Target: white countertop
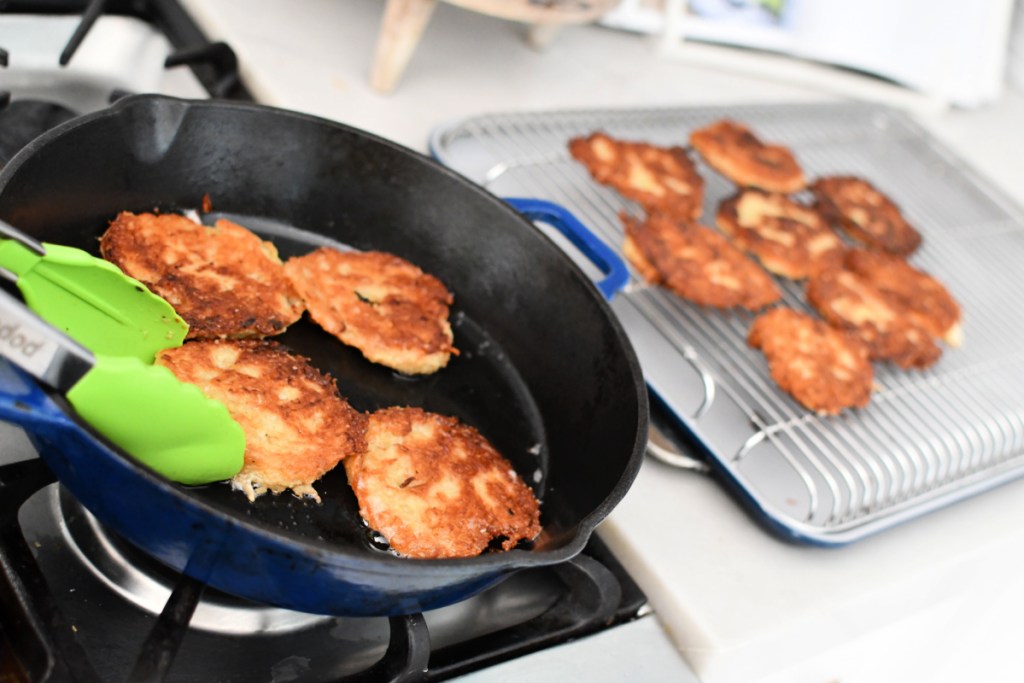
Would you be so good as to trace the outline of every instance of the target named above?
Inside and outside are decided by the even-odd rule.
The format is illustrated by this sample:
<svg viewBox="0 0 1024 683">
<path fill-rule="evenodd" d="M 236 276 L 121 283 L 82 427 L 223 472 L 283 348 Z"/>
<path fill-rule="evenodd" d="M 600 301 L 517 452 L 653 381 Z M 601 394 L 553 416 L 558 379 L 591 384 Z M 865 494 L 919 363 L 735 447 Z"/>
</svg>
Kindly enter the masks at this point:
<svg viewBox="0 0 1024 683">
<path fill-rule="evenodd" d="M 600 531 L 649 595 L 658 619 L 701 682 L 759 681 L 763 683 L 1018 680 L 1024 629 L 1024 575 L 1024 482 L 1015 483 L 844 548 L 826 550 L 785 544 L 764 532 L 717 483 L 705 476 L 672 470 L 649 460 L 632 489 Z M 228 41 L 238 54 L 244 80 L 259 101 L 343 121 L 425 153 L 430 132 L 443 123 L 482 113 L 534 110 L 808 101 L 837 97 L 820 86 L 773 80 L 709 65 L 703 61 L 660 57 L 655 39 L 591 26 L 565 27 L 544 53 L 526 46 L 522 26 L 440 4 L 396 90 L 387 96 L 371 90 L 368 79 L 383 4 L 377 0 L 299 0 L 287 3 L 262 0 L 185 0 L 212 38 Z M 974 167 L 1024 205 L 1024 96 L 1011 92 L 994 105 L 972 111 L 941 111 L 924 104 L 915 110 L 920 121 Z M 683 680 L 681 671 L 665 680 Z"/>
</svg>

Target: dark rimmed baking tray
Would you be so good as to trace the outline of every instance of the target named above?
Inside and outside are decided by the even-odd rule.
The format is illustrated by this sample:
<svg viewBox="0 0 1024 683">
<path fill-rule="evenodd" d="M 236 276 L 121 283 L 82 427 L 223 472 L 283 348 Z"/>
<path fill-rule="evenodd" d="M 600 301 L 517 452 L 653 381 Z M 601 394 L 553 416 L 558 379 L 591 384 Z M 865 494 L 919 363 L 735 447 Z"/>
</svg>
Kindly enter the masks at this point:
<svg viewBox="0 0 1024 683">
<path fill-rule="evenodd" d="M 705 310 L 634 278 L 612 304 L 639 355 L 649 388 L 708 453 L 711 464 L 770 527 L 789 539 L 825 545 L 844 544 L 1024 475 L 1024 350 L 1019 343 L 1024 327 L 1024 221 L 1023 210 L 903 112 L 876 103 L 828 103 L 648 109 L 621 109 L 481 115 L 439 127 L 431 138 L 431 151 L 438 160 L 497 194 L 537 196 L 565 205 L 610 245 L 619 248 L 623 236 L 618 211 L 639 209 L 610 189 L 597 185 L 565 149 L 569 138 L 602 129 L 616 137 L 685 146 L 690 130 L 725 116 L 746 122 L 764 139 L 792 146 L 809 177 L 837 173 L 862 175 L 887 191 L 924 235 L 924 246 L 910 259 L 915 266 L 941 277 L 964 309 L 965 342 L 960 349 L 949 349 L 932 369 L 908 372 L 877 364 L 874 397 L 869 408 L 827 418 L 804 409 L 774 386 L 762 356 L 744 343 L 752 314 Z M 718 201 L 735 191 L 731 183 L 699 163 L 707 183 L 703 222 L 711 226 Z M 802 284 L 779 279 L 786 304 L 807 311 Z"/>
</svg>

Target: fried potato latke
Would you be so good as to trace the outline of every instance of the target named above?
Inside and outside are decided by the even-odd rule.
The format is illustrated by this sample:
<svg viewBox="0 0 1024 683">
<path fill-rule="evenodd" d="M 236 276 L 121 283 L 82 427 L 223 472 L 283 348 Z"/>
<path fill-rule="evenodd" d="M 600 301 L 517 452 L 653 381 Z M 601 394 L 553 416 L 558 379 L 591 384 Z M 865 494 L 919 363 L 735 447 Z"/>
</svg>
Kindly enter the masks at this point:
<svg viewBox="0 0 1024 683">
<path fill-rule="evenodd" d="M 879 252 L 862 249 L 853 249 L 845 255 L 844 263 L 845 267 L 879 290 L 889 303 L 905 312 L 908 318 L 926 329 L 934 336 L 942 339 L 951 346 L 956 347 L 962 343 L 961 311 L 959 305 L 942 283 L 932 276 L 915 268 L 899 257 Z"/>
<path fill-rule="evenodd" d="M 845 248 L 843 242 L 818 212 L 793 200 L 782 194 L 765 192 L 757 189 L 744 189 L 721 203 L 717 213 L 717 224 L 721 230 L 730 236 L 737 245 L 756 256 L 767 270 L 790 279 L 803 279 L 822 270 L 839 266 Z"/>
<path fill-rule="evenodd" d="M 644 222 L 622 215 L 625 228 L 624 254 L 645 279 L 654 284 L 664 286 L 680 296 L 698 304 L 719 308 L 741 307 L 751 310 L 758 310 L 781 299 L 781 293 L 771 276 L 721 235 L 697 223 L 677 222 L 662 216 L 649 216 Z"/>
<path fill-rule="evenodd" d="M 233 487 L 242 490 L 251 502 L 268 490 L 277 494 L 289 488 L 296 494 L 320 500 L 313 483 L 347 457 L 362 451 L 365 446 L 366 417 L 355 410 L 338 394 L 334 379 L 321 373 L 304 358 L 291 353 L 283 346 L 273 341 L 249 340 L 188 341 L 182 347 L 160 351 L 155 362 L 170 369 L 180 380 L 198 386 L 204 394 L 223 403 L 231 415 L 243 428 L 246 442 L 243 468 L 232 480 Z"/>
<path fill-rule="evenodd" d="M 864 407 L 869 403 L 873 381 L 873 371 L 865 345 L 850 334 L 833 328 L 822 321 L 788 308 L 777 307 L 757 316 L 748 334 L 748 343 L 765 354 L 773 380 L 803 406 L 820 413 L 836 415 L 846 408 Z"/>
<path fill-rule="evenodd" d="M 929 367 L 938 360 L 942 352 L 927 329 L 916 322 L 902 309 L 890 303 L 880 291 L 858 274 L 847 270 L 838 269 L 823 272 L 809 279 L 806 292 L 808 302 L 833 326 L 851 331 L 867 345 L 872 360 L 889 361 L 904 369 Z"/>
<path fill-rule="evenodd" d="M 831 176 L 818 179 L 808 187 L 816 199 L 816 205 L 827 219 L 844 230 L 850 237 L 867 246 L 901 256 L 908 256 L 918 248 L 922 240 L 920 233 L 909 224 L 893 201 L 867 181 L 861 178 L 850 176 Z"/>
<path fill-rule="evenodd" d="M 181 215 L 121 212 L 112 222 L 100 241 L 102 256 L 167 300 L 190 327 L 187 338 L 192 339 L 263 337 L 280 334 L 301 317 L 304 310 L 301 300 L 286 277 L 275 246 L 239 225 L 221 218 L 213 227 L 201 225 Z"/>
<path fill-rule="evenodd" d="M 311 319 L 344 343 L 360 350 L 368 360 L 411 375 L 433 373 L 447 365 L 455 349 L 448 315 L 453 296 L 438 279 L 398 256 L 383 252 L 345 252 L 327 247 L 322 247 L 306 255 L 292 258 L 285 263 L 285 272 L 304 300 Z"/>
<path fill-rule="evenodd" d="M 585 166 L 596 181 L 615 189 L 622 195 L 639 203 L 647 213 L 662 213 L 680 219 L 698 219 L 702 212 L 704 182 L 685 149 L 677 146 L 661 147 L 646 143 L 620 140 L 599 131 L 587 137 L 572 138 L 568 146 L 572 156 Z"/>
<path fill-rule="evenodd" d="M 700 154 L 710 166 L 740 187 L 756 187 L 770 192 L 789 193 L 798 191 L 806 187 L 806 179 L 802 169 L 791 151 L 785 146 L 764 143 L 744 125 L 735 121 L 723 119 L 691 132 L 690 143 Z"/>
<path fill-rule="evenodd" d="M 541 531 L 538 500 L 512 467 L 478 431 L 456 419 L 415 408 L 391 407 L 369 414 L 366 451 L 343 463 L 359 504 L 360 513 L 368 526 L 383 535 L 395 552 L 413 558 L 447 558 L 476 556 L 495 543 L 505 550 L 536 537 Z"/>
</svg>

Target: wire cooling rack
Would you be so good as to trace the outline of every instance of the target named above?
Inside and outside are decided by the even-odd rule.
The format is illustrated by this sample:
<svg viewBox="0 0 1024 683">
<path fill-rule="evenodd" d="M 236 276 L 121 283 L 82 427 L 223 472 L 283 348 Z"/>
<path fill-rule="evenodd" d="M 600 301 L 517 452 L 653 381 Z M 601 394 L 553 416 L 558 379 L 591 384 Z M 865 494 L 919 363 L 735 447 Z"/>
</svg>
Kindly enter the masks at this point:
<svg viewBox="0 0 1024 683">
<path fill-rule="evenodd" d="M 913 265 L 939 277 L 963 306 L 965 341 L 926 371 L 907 371 L 877 363 L 873 398 L 870 406 L 831 418 L 807 411 L 774 385 L 763 356 L 745 343 L 753 314 L 703 309 L 642 281 L 634 271 L 630 285 L 612 303 L 639 356 L 649 387 L 699 442 L 736 490 L 777 532 L 800 541 L 831 545 L 847 543 L 1024 474 L 1024 289 L 1024 222 L 1021 209 L 900 111 L 866 102 L 659 109 L 622 109 L 485 115 L 442 126 L 431 137 L 432 152 L 440 161 L 500 196 L 528 196 L 556 201 L 569 209 L 609 245 L 620 250 L 623 234 L 618 214 L 624 210 L 639 215 L 639 207 L 597 183 L 567 154 L 568 139 L 601 129 L 613 136 L 663 145 L 685 145 L 691 130 L 726 116 L 746 123 L 763 139 L 792 147 L 809 178 L 829 174 L 862 175 L 891 196 L 925 237 L 922 248 L 910 258 Z M 736 190 L 732 184 L 698 161 L 706 185 L 703 223 L 713 225 L 717 203 Z M 808 311 L 802 283 L 778 279 L 787 306 Z"/>
</svg>

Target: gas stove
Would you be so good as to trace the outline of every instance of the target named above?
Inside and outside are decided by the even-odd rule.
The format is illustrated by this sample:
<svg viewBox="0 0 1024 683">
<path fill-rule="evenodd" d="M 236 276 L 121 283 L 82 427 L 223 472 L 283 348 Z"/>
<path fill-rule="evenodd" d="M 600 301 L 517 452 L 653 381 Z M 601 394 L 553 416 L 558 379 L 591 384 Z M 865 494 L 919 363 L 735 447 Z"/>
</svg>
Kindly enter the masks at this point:
<svg viewBox="0 0 1024 683">
<path fill-rule="evenodd" d="M 596 536 L 580 556 L 563 565 L 519 572 L 497 586 L 464 602 L 423 614 L 386 618 L 347 618 L 298 613 L 240 599 L 173 572 L 103 527 L 51 474 L 21 431 L 0 423 L 0 681 L 387 681 L 442 680 L 477 672 L 495 671 L 498 665 L 640 620 L 650 613 L 644 593 Z M 6 164 L 29 140 L 63 121 L 102 108 L 125 94 L 155 92 L 189 98 L 253 99 L 238 76 L 237 61 L 229 45 L 209 42 L 177 2 L 153 0 L 146 2 L 8 2 L 0 16 L 0 165 Z"/>
<path fill-rule="evenodd" d="M 236 57 L 228 45 L 208 42 L 177 3 L 160 1 L 139 3 L 101 2 L 94 0 L 87 5 L 79 2 L 6 2 L 0 18 L 3 40 L 0 51 L 0 163 L 6 163 L 15 152 L 40 133 L 73 117 L 99 109 L 123 95 L 142 92 L 155 92 L 188 98 L 216 97 L 249 100 L 251 96 L 239 80 Z"/>
<path fill-rule="evenodd" d="M 490 590 L 461 603 L 422 614 L 387 618 L 352 618 L 305 614 L 254 603 L 203 586 L 162 566 L 107 530 L 54 480 L 40 460 L 30 459 L 0 467 L 0 559 L 5 583 L 0 588 L 0 635 L 6 656 L 0 659 L 0 681 L 253 681 L 390 681 L 445 680 L 636 619 L 644 613 L 645 597 L 600 541 L 595 538 L 581 556 L 561 566 L 521 572 Z"/>
</svg>

